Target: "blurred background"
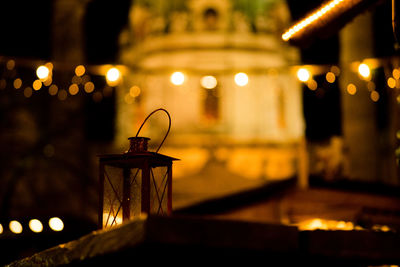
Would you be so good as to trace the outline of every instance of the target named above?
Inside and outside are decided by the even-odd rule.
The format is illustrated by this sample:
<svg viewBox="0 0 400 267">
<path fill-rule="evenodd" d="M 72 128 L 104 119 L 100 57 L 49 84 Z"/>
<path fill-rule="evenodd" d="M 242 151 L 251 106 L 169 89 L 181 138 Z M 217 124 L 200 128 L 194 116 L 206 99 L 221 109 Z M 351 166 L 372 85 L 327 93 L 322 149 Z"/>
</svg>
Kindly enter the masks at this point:
<svg viewBox="0 0 400 267">
<path fill-rule="evenodd" d="M 268 184 L 293 179 L 304 189 L 314 185 L 339 188 L 357 188 L 386 195 L 397 195 L 400 182 L 399 166 L 396 157 L 400 136 L 400 61 L 393 32 L 390 1 L 370 1 L 361 9 L 329 23 L 333 26 L 322 36 L 313 33 L 296 43 L 284 41 L 282 34 L 324 1 L 317 0 L 298 1 L 292 0 L 128 0 L 115 1 L 97 0 L 50 0 L 32 1 L 17 0 L 1 2 L 0 37 L 0 246 L 11 252 L 1 260 L 5 262 L 78 237 L 96 228 L 98 197 L 98 154 L 122 153 L 128 149 L 128 137 L 135 135 L 141 123 L 150 112 L 161 107 L 170 111 L 173 129 L 159 152 L 182 160 L 174 163 L 173 196 L 173 209 L 184 208 L 202 201 L 262 187 Z M 150 150 L 155 150 L 164 136 L 169 123 L 163 113 L 152 117 L 140 134 L 150 137 Z M 50 218 L 55 218 L 56 226 L 49 225 Z"/>
</svg>

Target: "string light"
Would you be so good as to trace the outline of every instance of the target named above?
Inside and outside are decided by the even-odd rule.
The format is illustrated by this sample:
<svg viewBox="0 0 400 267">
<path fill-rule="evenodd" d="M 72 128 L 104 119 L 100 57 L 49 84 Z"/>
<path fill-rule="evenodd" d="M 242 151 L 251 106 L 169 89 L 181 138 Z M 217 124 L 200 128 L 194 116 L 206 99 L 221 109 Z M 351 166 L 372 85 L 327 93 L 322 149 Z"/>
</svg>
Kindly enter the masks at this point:
<svg viewBox="0 0 400 267">
<path fill-rule="evenodd" d="M 241 72 L 237 73 L 234 77 L 234 80 L 237 85 L 242 87 L 247 85 L 249 81 L 248 75 L 247 74 L 243 72 Z"/>
<path fill-rule="evenodd" d="M 394 70 L 393 68 L 392 74 L 393 76 L 396 80 L 400 79 L 400 70 L 395 68 Z"/>
<path fill-rule="evenodd" d="M 94 91 L 95 87 L 93 83 L 89 81 L 90 82 L 85 83 L 84 88 L 85 92 L 88 93 L 92 93 Z"/>
<path fill-rule="evenodd" d="M 33 219 L 29 221 L 29 227 L 33 232 L 38 233 L 42 232 L 43 228 L 43 226 L 41 222 L 37 219 Z"/>
<path fill-rule="evenodd" d="M 106 73 L 106 80 L 108 85 L 110 86 L 114 86 L 118 85 L 119 82 L 121 78 L 121 74 L 117 67 L 111 67 Z"/>
<path fill-rule="evenodd" d="M 370 93 L 370 97 L 373 102 L 377 102 L 379 100 L 380 96 L 378 92 L 377 91 L 373 91 Z"/>
<path fill-rule="evenodd" d="M 79 76 L 80 77 L 84 75 L 86 71 L 85 67 L 83 65 L 79 65 L 75 68 L 75 72 L 76 76 Z"/>
<path fill-rule="evenodd" d="M 351 95 L 355 95 L 357 91 L 357 89 L 355 85 L 351 83 L 349 85 L 348 83 L 347 89 L 346 87 L 348 93 Z"/>
<path fill-rule="evenodd" d="M 183 84 L 185 80 L 185 75 L 181 72 L 177 71 L 179 72 L 176 72 L 172 73 L 171 77 L 170 78 L 171 83 L 178 86 Z"/>
<path fill-rule="evenodd" d="M 64 224 L 62 220 L 60 218 L 56 217 L 52 217 L 51 219 L 50 217 L 49 224 L 50 228 L 54 231 L 62 231 L 64 228 Z"/>
<path fill-rule="evenodd" d="M 50 73 L 50 71 L 48 67 L 43 65 L 41 66 L 39 66 L 36 71 L 36 74 L 38 78 L 43 80 L 47 79 Z"/>
<path fill-rule="evenodd" d="M 57 85 L 53 84 L 49 87 L 49 88 L 48 90 L 50 95 L 54 96 L 55 95 L 58 93 L 58 89 Z"/>
<path fill-rule="evenodd" d="M 396 84 L 396 80 L 394 78 L 390 77 L 389 77 L 387 81 L 387 85 L 391 88 L 395 88 Z"/>
<path fill-rule="evenodd" d="M 214 89 L 217 85 L 217 79 L 213 76 L 209 75 L 207 76 L 203 76 L 200 81 L 201 86 L 207 89 Z"/>
<path fill-rule="evenodd" d="M 318 87 L 318 86 L 317 82 L 313 79 L 310 79 L 307 81 L 307 85 L 310 90 L 315 91 Z"/>
<path fill-rule="evenodd" d="M 358 71 L 360 75 L 364 78 L 369 78 L 370 76 L 370 69 L 368 65 L 364 63 L 361 63 L 358 67 Z"/>
<path fill-rule="evenodd" d="M 308 70 L 304 68 L 300 68 L 299 70 L 298 68 L 297 75 L 298 79 L 303 82 L 307 82 L 310 78 L 311 76 L 310 72 Z"/>
<path fill-rule="evenodd" d="M 9 223 L 9 227 L 10 231 L 16 234 L 18 234 L 22 233 L 23 229 L 23 228 L 20 222 L 16 221 L 17 220 L 13 220 Z"/>
<path fill-rule="evenodd" d="M 13 83 L 14 88 L 16 89 L 20 89 L 22 85 L 22 80 L 20 78 L 16 78 Z"/>
<path fill-rule="evenodd" d="M 32 88 L 28 86 L 28 88 L 27 86 L 24 90 L 24 96 L 27 98 L 31 97 L 33 93 L 32 90 Z"/>
<path fill-rule="evenodd" d="M 332 0 L 327 3 L 311 14 L 304 19 L 297 23 L 286 31 L 286 32 L 282 34 L 282 40 L 287 41 L 293 37 L 293 36 L 318 20 L 327 13 L 331 11 L 331 10 L 339 5 L 344 0 Z"/>
<path fill-rule="evenodd" d="M 38 90 L 40 90 L 42 86 L 42 82 L 39 80 L 35 80 L 32 85 L 33 89 L 37 91 Z"/>
<path fill-rule="evenodd" d="M 129 91 L 130 96 L 134 98 L 139 96 L 141 92 L 141 91 L 140 87 L 139 87 L 135 85 L 136 86 L 132 86 Z"/>
<path fill-rule="evenodd" d="M 327 82 L 332 83 L 334 83 L 336 79 L 336 77 L 334 73 L 332 72 L 327 72 L 326 77 Z"/>
<path fill-rule="evenodd" d="M 75 95 L 79 92 L 79 88 L 77 84 L 72 84 L 70 85 L 68 90 L 71 95 Z"/>
<path fill-rule="evenodd" d="M 18 66 L 25 64 L 40 65 L 36 69 L 36 75 L 38 79 L 34 80 L 31 86 L 24 87 L 23 94 L 26 98 L 30 98 L 33 94 L 44 86 L 48 87 L 48 91 L 49 95 L 55 96 L 62 101 L 67 99 L 68 95 L 74 96 L 78 94 L 81 89 L 88 93 L 93 93 L 92 97 L 94 102 L 98 102 L 114 93 L 111 87 L 100 88 L 101 91 L 96 92 L 94 83 L 90 81 L 89 73 L 97 73 L 97 75 L 105 75 L 107 82 L 110 86 L 114 86 L 119 83 L 122 77 L 121 70 L 126 71 L 124 66 L 113 67 L 109 65 L 93 66 L 88 66 L 80 65 L 68 68 L 73 71 L 72 83 L 65 89 L 60 90 L 56 84 L 53 84 L 52 73 L 54 67 L 52 62 L 48 62 L 42 65 L 35 63 L 29 63 L 25 60 L 19 62 L 13 59 L 5 59 L 1 59 L 7 70 L 14 70 Z M 316 90 L 318 86 L 317 82 L 313 79 L 313 75 L 325 75 L 325 78 L 328 83 L 334 83 L 341 71 L 339 67 L 334 65 L 330 66 L 307 65 L 299 68 L 299 66 L 289 67 L 288 70 L 296 70 L 297 77 L 300 81 L 305 83 L 310 90 Z M 351 70 L 358 72 L 361 78 L 367 80 L 367 87 L 370 94 L 370 99 L 375 102 L 379 101 L 380 95 L 375 89 L 375 84 L 371 79 L 371 68 L 375 68 L 381 66 L 387 66 L 384 59 L 364 59 L 360 65 L 358 61 L 352 64 Z M 400 88 L 400 68 L 393 68 L 391 71 L 392 77 L 388 77 L 386 81 L 389 88 Z M 0 78 L 0 89 L 4 89 L 11 84 L 16 89 L 21 89 L 25 82 L 19 77 L 10 81 L 6 78 Z M 216 87 L 218 82 L 214 76 L 206 75 L 199 80 L 201 87 L 208 89 L 212 89 Z M 246 73 L 243 72 L 235 74 L 234 81 L 238 86 L 244 86 L 248 84 L 249 78 Z M 176 85 L 180 85 L 184 83 L 186 79 L 185 73 L 180 72 L 174 72 L 170 78 L 172 83 Z M 135 85 L 129 88 L 129 97 L 133 99 L 141 94 L 141 88 Z M 348 94 L 355 95 L 358 89 L 354 84 L 349 84 L 345 87 Z M 276 69 L 266 71 L 266 75 L 271 75 L 272 71 L 280 72 Z M 127 102 L 132 102 L 126 96 Z M 389 64 L 394 64 L 391 60 Z"/>
<path fill-rule="evenodd" d="M 57 95 L 58 99 L 62 101 L 66 100 L 68 95 L 66 90 L 62 89 L 60 90 L 59 90 Z"/>
</svg>

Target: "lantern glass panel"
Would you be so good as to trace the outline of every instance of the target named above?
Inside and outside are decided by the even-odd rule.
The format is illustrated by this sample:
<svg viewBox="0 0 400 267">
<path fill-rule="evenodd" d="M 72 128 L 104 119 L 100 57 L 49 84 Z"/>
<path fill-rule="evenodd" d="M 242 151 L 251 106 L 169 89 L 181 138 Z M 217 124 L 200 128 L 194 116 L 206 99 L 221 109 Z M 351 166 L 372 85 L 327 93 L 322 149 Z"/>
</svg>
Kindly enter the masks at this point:
<svg viewBox="0 0 400 267">
<path fill-rule="evenodd" d="M 123 220 L 131 219 L 140 215 L 141 211 L 141 198 L 142 176 L 142 170 L 138 168 L 121 168 L 108 165 L 104 165 L 104 183 L 103 206 L 103 227 L 109 227 L 121 224 Z"/>
<path fill-rule="evenodd" d="M 165 166 L 161 166 L 163 167 L 151 168 L 150 183 L 150 213 L 158 215 L 168 215 L 168 193 L 169 188 L 168 187 L 168 183 L 169 167 Z"/>
</svg>

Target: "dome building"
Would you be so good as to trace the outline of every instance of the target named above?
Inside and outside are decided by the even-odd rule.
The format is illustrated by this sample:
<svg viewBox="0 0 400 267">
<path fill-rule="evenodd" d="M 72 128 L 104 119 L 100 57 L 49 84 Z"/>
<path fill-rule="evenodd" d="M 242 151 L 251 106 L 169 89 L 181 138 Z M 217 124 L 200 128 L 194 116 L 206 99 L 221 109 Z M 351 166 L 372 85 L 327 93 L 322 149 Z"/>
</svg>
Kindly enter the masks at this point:
<svg viewBox="0 0 400 267">
<path fill-rule="evenodd" d="M 170 112 L 172 119 L 172 130 L 162 150 L 182 159 L 174 171 L 175 177 L 194 181 L 195 177 L 203 181 L 207 176 L 215 182 L 216 192 L 235 190 L 244 187 L 259 185 L 269 180 L 284 179 L 295 176 L 297 167 L 297 145 L 303 136 L 304 129 L 302 113 L 301 86 L 287 67 L 298 62 L 297 50 L 284 44 L 279 35 L 291 20 L 285 1 L 271 0 L 244 1 L 236 0 L 188 0 L 154 1 L 136 1 L 131 5 L 128 25 L 120 34 L 120 62 L 128 68 L 117 91 L 118 100 L 116 144 L 122 147 L 126 142 L 126 137 L 134 134 L 146 115 L 155 109 L 162 107 Z M 142 134 L 152 138 L 154 147 L 163 136 L 166 123 L 163 116 L 154 116 Z M 180 179 L 176 179 L 177 186 L 174 191 L 179 190 Z M 226 186 L 225 179 L 233 186 Z"/>
</svg>

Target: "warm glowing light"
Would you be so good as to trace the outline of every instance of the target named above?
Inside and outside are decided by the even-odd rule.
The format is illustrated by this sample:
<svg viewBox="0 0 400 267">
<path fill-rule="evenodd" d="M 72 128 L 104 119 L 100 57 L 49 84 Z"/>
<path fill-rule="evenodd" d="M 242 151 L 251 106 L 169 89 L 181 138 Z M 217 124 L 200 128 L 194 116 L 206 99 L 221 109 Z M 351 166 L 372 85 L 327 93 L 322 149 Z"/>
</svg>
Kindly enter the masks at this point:
<svg viewBox="0 0 400 267">
<path fill-rule="evenodd" d="M 370 69 L 368 65 L 364 63 L 361 63 L 358 68 L 358 71 L 360 75 L 364 78 L 368 78 L 370 75 Z"/>
<path fill-rule="evenodd" d="M 282 34 L 282 38 L 284 41 L 288 41 L 291 37 L 311 24 L 318 20 L 327 13 L 331 11 L 334 8 L 340 3 L 344 0 L 332 0 L 327 3 L 314 12 L 304 19 L 300 21 L 293 26 L 284 33 Z"/>
<path fill-rule="evenodd" d="M 335 74 L 333 72 L 329 72 L 326 74 L 326 78 L 327 82 L 332 83 L 334 83 L 336 78 Z"/>
<path fill-rule="evenodd" d="M 248 84 L 249 80 L 248 75 L 246 73 L 240 72 L 241 73 L 237 73 L 234 78 L 235 83 L 239 86 L 246 86 Z"/>
<path fill-rule="evenodd" d="M 303 222 L 299 224 L 299 229 L 302 230 L 310 230 L 323 229 L 327 229 L 326 223 L 324 223 L 321 219 L 317 218 L 316 219 L 308 220 Z"/>
<path fill-rule="evenodd" d="M 82 82 L 82 77 L 74 75 L 72 78 L 72 83 L 77 84 L 81 84 Z"/>
<path fill-rule="evenodd" d="M 5 89 L 7 85 L 7 81 L 3 78 L 1 79 L 0 80 L 0 88 L 1 90 Z"/>
<path fill-rule="evenodd" d="M 41 222 L 37 219 L 33 219 L 29 221 L 29 227 L 33 232 L 38 233 L 42 232 L 43 228 L 43 226 Z"/>
<path fill-rule="evenodd" d="M 3 227 L 1 223 L 0 225 L 0 234 L 4 233 L 3 232 Z"/>
<path fill-rule="evenodd" d="M 372 101 L 377 102 L 379 100 L 380 96 L 378 92 L 377 91 L 373 91 L 370 93 L 370 97 Z"/>
<path fill-rule="evenodd" d="M 376 88 L 376 86 L 374 82 L 373 81 L 369 81 L 367 84 L 367 87 L 369 91 L 374 91 Z"/>
<path fill-rule="evenodd" d="M 38 78 L 43 80 L 47 79 L 50 73 L 50 72 L 49 68 L 43 65 L 41 66 L 39 66 L 36 71 L 36 74 Z"/>
<path fill-rule="evenodd" d="M 24 90 L 24 96 L 27 98 L 31 97 L 33 93 L 32 88 L 28 86 L 28 88 L 27 86 Z"/>
<path fill-rule="evenodd" d="M 399 129 L 396 133 L 396 138 L 400 140 L 400 131 Z"/>
<path fill-rule="evenodd" d="M 90 82 L 85 83 L 84 88 L 84 89 L 86 93 L 90 93 L 93 92 L 95 88 L 94 83 L 89 81 Z"/>
<path fill-rule="evenodd" d="M 15 220 L 14 220 L 9 223 L 9 227 L 10 231 L 16 234 L 18 234 L 22 233 L 23 229 L 23 228 L 20 222 L 19 222 Z"/>
<path fill-rule="evenodd" d="M 63 221 L 59 218 L 58 217 L 54 217 L 49 220 L 49 224 L 50 228 L 54 231 L 62 231 L 64 229 L 64 225 Z"/>
<path fill-rule="evenodd" d="M 68 95 L 66 90 L 62 89 L 58 91 L 58 96 L 57 94 L 58 99 L 62 101 L 66 100 Z"/>
<path fill-rule="evenodd" d="M 311 76 L 310 72 L 306 69 L 304 68 L 300 68 L 297 72 L 297 76 L 299 80 L 303 82 L 307 82 L 310 78 Z"/>
<path fill-rule="evenodd" d="M 315 230 L 319 229 L 324 230 L 332 230 L 349 231 L 353 230 L 357 227 L 351 222 L 340 221 L 332 220 L 328 220 L 318 218 L 312 219 L 301 222 L 297 225 L 300 230 Z M 358 227 L 357 230 L 363 230 L 362 228 Z"/>
<path fill-rule="evenodd" d="M 307 82 L 307 85 L 310 90 L 314 91 L 316 90 L 318 86 L 317 82 L 313 79 L 309 79 Z"/>
<path fill-rule="evenodd" d="M 53 96 L 57 94 L 58 90 L 58 89 L 57 85 L 54 84 L 50 86 L 48 90 L 49 90 L 49 94 Z"/>
<path fill-rule="evenodd" d="M 136 86 L 132 86 L 129 91 L 130 96 L 134 98 L 134 97 L 138 97 L 141 93 L 141 91 L 140 87 L 139 87 L 135 85 Z"/>
<path fill-rule="evenodd" d="M 77 84 L 72 84 L 68 87 L 70 88 L 68 89 L 70 94 L 73 95 L 75 95 L 79 92 L 79 88 Z"/>
<path fill-rule="evenodd" d="M 386 225 L 373 225 L 372 228 L 372 230 L 377 231 L 387 232 L 391 231 L 390 227 Z"/>
<path fill-rule="evenodd" d="M 214 89 L 217 85 L 217 79 L 213 76 L 203 76 L 200 81 L 202 87 L 203 87 L 207 89 Z"/>
<path fill-rule="evenodd" d="M 124 99 L 127 104 L 132 104 L 134 102 L 134 98 L 129 94 L 131 93 L 127 93 L 124 98 Z"/>
<path fill-rule="evenodd" d="M 99 102 L 103 99 L 103 95 L 102 92 L 97 91 L 93 93 L 92 97 L 94 102 Z"/>
<path fill-rule="evenodd" d="M 103 213 L 103 226 L 114 226 L 122 224 L 123 220 L 122 221 L 122 217 L 117 215 L 116 217 L 112 215 L 107 213 Z"/>
<path fill-rule="evenodd" d="M 357 89 L 355 85 L 351 83 L 349 84 L 348 84 L 347 88 L 347 92 L 351 95 L 355 95 L 357 91 Z"/>
<path fill-rule="evenodd" d="M 182 85 L 184 83 L 185 79 L 185 75 L 181 72 L 175 72 L 171 75 L 170 79 L 171 83 L 178 86 L 178 85 Z"/>
<path fill-rule="evenodd" d="M 400 70 L 398 69 L 393 69 L 392 74 L 395 79 L 400 79 Z"/>
<path fill-rule="evenodd" d="M 15 89 L 20 89 L 22 85 L 22 80 L 19 78 L 18 78 L 14 80 L 13 85 Z"/>
<path fill-rule="evenodd" d="M 52 83 L 52 77 L 50 76 L 49 75 L 47 79 L 43 81 L 43 84 L 46 86 L 50 86 Z"/>
<path fill-rule="evenodd" d="M 341 75 L 340 74 L 340 68 L 339 67 L 334 65 L 335 66 L 333 66 L 330 68 L 331 72 L 332 72 L 337 76 Z"/>
<path fill-rule="evenodd" d="M 35 80 L 32 85 L 33 89 L 37 91 L 38 90 L 40 90 L 42 86 L 42 82 L 39 80 Z"/>
<path fill-rule="evenodd" d="M 83 65 L 79 65 L 75 68 L 75 72 L 76 76 L 80 76 L 79 77 L 84 75 L 86 70 L 84 66 Z"/>
<path fill-rule="evenodd" d="M 390 88 L 395 88 L 396 84 L 396 80 L 394 78 L 390 77 L 389 79 L 388 77 L 387 84 Z"/>
<path fill-rule="evenodd" d="M 8 60 L 6 64 L 6 68 L 9 70 L 10 70 L 14 69 L 15 65 L 15 61 L 11 59 L 12 60 Z"/>
<path fill-rule="evenodd" d="M 380 230 L 384 232 L 386 232 L 390 231 L 390 228 L 386 225 L 382 225 L 384 226 L 381 226 Z"/>
<path fill-rule="evenodd" d="M 113 67 L 109 69 L 106 74 L 106 79 L 107 83 L 111 86 L 116 86 L 121 78 L 121 74 L 119 70 L 115 67 Z"/>
</svg>

